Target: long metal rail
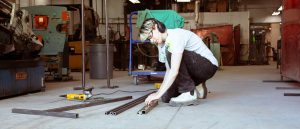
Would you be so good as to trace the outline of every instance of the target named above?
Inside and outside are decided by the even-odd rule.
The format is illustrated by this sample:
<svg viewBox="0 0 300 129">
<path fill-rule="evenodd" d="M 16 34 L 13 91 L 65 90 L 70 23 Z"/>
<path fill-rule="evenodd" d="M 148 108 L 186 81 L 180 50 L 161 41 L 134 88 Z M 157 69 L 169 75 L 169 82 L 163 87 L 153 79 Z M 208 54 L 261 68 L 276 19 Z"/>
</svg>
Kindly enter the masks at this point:
<svg viewBox="0 0 300 129">
<path fill-rule="evenodd" d="M 153 93 L 155 92 L 151 92 L 151 93 L 145 95 L 132 101 L 122 105 L 111 110 L 105 112 L 106 115 L 117 115 L 137 105 L 143 103 L 148 96 Z"/>
<path fill-rule="evenodd" d="M 78 118 L 79 116 L 79 114 L 77 113 L 60 112 L 52 112 L 40 110 L 36 110 L 24 109 L 20 109 L 14 108 L 13 110 L 12 108 L 12 113 L 27 114 L 33 115 L 37 115 L 52 116 L 57 117 L 72 118 Z"/>
<path fill-rule="evenodd" d="M 99 100 L 88 103 L 82 104 L 80 104 L 68 106 L 56 108 L 45 110 L 38 110 L 22 109 L 18 109 L 16 108 L 12 109 L 12 113 L 28 114 L 35 115 L 53 116 L 58 117 L 74 118 L 78 118 L 79 116 L 79 114 L 77 113 L 68 113 L 63 111 L 66 111 L 73 110 L 88 107 L 105 104 L 108 103 L 120 101 L 131 99 L 132 99 L 132 96 L 125 96 L 127 97 L 122 97 L 113 99 L 105 100 Z"/>
<path fill-rule="evenodd" d="M 284 93 L 284 96 L 300 96 L 300 93 Z"/>
<path fill-rule="evenodd" d="M 57 112 L 61 112 L 65 111 L 78 109 L 88 107 L 99 105 L 113 102 L 121 101 L 125 100 L 132 99 L 132 96 L 125 96 L 127 97 L 122 97 L 113 99 L 103 100 L 99 100 L 88 103 L 82 104 L 80 104 L 68 106 L 56 108 L 45 110 L 48 111 Z"/>
</svg>

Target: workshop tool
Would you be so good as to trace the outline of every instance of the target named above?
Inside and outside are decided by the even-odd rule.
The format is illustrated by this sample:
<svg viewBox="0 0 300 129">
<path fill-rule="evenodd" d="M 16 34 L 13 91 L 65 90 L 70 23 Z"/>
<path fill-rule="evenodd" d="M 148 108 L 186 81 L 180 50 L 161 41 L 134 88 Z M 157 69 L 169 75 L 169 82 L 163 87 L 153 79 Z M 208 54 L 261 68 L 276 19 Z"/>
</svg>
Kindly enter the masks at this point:
<svg viewBox="0 0 300 129">
<path fill-rule="evenodd" d="M 161 85 L 161 83 L 154 83 L 154 88 L 159 89 Z"/>
<path fill-rule="evenodd" d="M 60 97 L 64 97 L 68 100 L 87 100 L 88 99 L 87 95 L 83 94 L 79 94 L 71 93 L 72 94 L 60 95 Z"/>
<path fill-rule="evenodd" d="M 64 97 L 68 99 L 66 100 L 77 100 L 84 101 L 89 99 L 93 97 L 92 91 L 94 88 L 95 87 L 91 87 L 86 89 L 82 89 L 82 87 L 74 87 L 74 90 L 83 90 L 83 93 L 79 94 L 75 93 L 66 94 L 64 95 L 60 95 L 60 97 Z"/>
<path fill-rule="evenodd" d="M 155 92 L 151 92 L 151 93 L 145 95 L 132 101 L 122 105 L 111 110 L 105 112 L 105 115 L 117 115 L 137 105 L 143 103 L 148 96 L 153 93 Z"/>
<path fill-rule="evenodd" d="M 158 105 L 158 101 L 156 100 L 157 101 L 153 101 L 149 104 L 151 105 L 147 105 L 145 106 L 137 112 L 137 114 L 142 115 L 143 114 L 147 114 L 149 112 Z"/>
<path fill-rule="evenodd" d="M 57 117 L 74 118 L 79 118 L 79 114 L 77 113 L 73 113 L 63 112 L 66 111 L 73 110 L 88 107 L 100 105 L 108 103 L 116 102 L 125 100 L 132 99 L 132 96 L 126 96 L 124 97 L 115 98 L 111 99 L 103 100 L 98 100 L 87 103 L 74 105 L 61 107 L 45 110 L 39 110 L 21 109 L 13 108 L 12 111 L 12 113 L 28 114 L 33 115 L 53 116 Z"/>
</svg>

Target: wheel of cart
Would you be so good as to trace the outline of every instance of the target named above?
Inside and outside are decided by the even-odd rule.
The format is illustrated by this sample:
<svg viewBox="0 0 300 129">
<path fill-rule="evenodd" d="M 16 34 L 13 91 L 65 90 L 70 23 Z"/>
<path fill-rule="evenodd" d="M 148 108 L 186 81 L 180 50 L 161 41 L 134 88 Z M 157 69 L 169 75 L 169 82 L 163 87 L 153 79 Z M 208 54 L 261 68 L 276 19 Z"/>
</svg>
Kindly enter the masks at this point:
<svg viewBox="0 0 300 129">
<path fill-rule="evenodd" d="M 151 76 L 162 76 L 162 78 L 165 74 L 165 71 L 161 71 L 141 70 L 134 70 L 132 66 L 133 66 L 133 57 L 132 55 L 133 45 L 137 44 L 143 44 L 150 43 L 149 41 L 147 42 L 142 42 L 139 40 L 134 40 L 133 37 L 133 25 L 132 20 L 134 15 L 138 15 L 137 16 L 136 26 L 137 25 L 139 29 L 141 25 L 144 20 L 148 18 L 155 18 L 160 21 L 164 23 L 168 29 L 177 28 L 182 28 L 184 24 L 184 20 L 183 17 L 182 17 L 173 10 L 147 10 L 143 11 L 136 11 L 131 13 L 130 15 L 129 22 L 130 32 L 129 59 L 129 63 L 128 74 L 132 76 L 133 76 L 133 83 L 136 85 L 140 84 L 140 78 L 143 77 L 147 77 L 148 80 L 150 80 Z"/>
</svg>

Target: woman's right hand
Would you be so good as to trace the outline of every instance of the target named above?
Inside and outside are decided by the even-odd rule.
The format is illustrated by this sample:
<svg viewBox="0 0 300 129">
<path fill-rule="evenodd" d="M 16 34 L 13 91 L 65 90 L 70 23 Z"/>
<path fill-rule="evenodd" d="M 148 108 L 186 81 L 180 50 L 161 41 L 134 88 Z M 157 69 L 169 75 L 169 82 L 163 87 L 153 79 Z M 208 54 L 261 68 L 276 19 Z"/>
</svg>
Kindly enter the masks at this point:
<svg viewBox="0 0 300 129">
<path fill-rule="evenodd" d="M 145 104 L 149 106 L 149 104 L 150 106 L 152 102 L 153 104 L 153 102 L 158 100 L 160 98 L 157 93 L 158 92 L 154 93 L 153 93 L 148 96 L 145 101 Z"/>
</svg>

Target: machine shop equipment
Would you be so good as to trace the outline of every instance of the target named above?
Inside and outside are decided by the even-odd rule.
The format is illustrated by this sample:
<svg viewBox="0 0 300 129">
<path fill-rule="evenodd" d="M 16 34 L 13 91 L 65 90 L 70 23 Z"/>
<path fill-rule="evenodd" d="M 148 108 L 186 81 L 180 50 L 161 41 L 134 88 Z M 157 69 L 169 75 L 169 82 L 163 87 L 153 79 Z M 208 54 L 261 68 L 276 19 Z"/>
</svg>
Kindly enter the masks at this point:
<svg viewBox="0 0 300 129">
<path fill-rule="evenodd" d="M 44 75 L 43 62 L 39 58 L 39 53 L 44 45 L 42 44 L 41 40 L 33 32 L 31 27 L 32 19 L 29 12 L 25 10 L 21 9 L 16 9 L 15 4 L 4 0 L 1 0 L 0 3 L 0 63 L 0 98 L 21 94 L 22 94 L 44 90 L 45 87 L 44 82 Z"/>
<path fill-rule="evenodd" d="M 38 39 L 31 29 L 30 25 L 32 20 L 27 10 L 16 10 L 15 8 L 15 4 L 3 0 L 1 1 L 0 2 L 0 36 L 0 59 L 8 59 L 12 60 L 19 59 L 27 59 L 32 58 L 37 56 L 41 49 L 43 45 Z"/>
<path fill-rule="evenodd" d="M 33 20 L 33 31 L 36 35 L 42 39 L 44 43 L 44 47 L 40 53 L 41 57 L 46 61 L 46 70 L 45 72 L 46 80 L 69 80 L 73 78 L 70 75 L 71 70 L 69 62 L 80 62 L 81 58 L 80 53 L 74 53 L 74 50 L 81 49 L 76 46 L 80 46 L 81 42 L 75 42 L 80 40 L 81 37 L 80 32 L 81 32 L 80 28 L 81 24 L 80 21 L 72 21 L 76 24 L 71 23 L 70 20 L 76 19 L 75 15 L 81 16 L 81 6 L 78 4 L 67 4 L 65 5 L 37 6 L 24 7 L 24 9 L 31 12 Z M 86 27 L 86 34 L 87 40 L 93 40 L 96 36 L 96 29 L 98 25 L 97 21 L 98 15 L 90 8 L 86 8 L 85 16 L 87 22 Z M 74 28 L 74 32 L 69 32 L 70 26 L 77 26 L 77 28 Z M 76 64 L 77 68 L 81 65 Z"/>
<path fill-rule="evenodd" d="M 23 8 L 31 13 L 31 16 L 33 20 L 32 25 L 33 31 L 36 35 L 42 39 L 44 43 L 44 47 L 41 51 L 40 54 L 43 60 L 46 62 L 45 77 L 46 80 L 68 80 L 73 77 L 69 76 L 70 72 L 68 65 L 68 48 L 66 44 L 67 40 L 67 27 L 69 19 L 69 14 L 66 7 L 48 6 L 31 6 Z"/>
</svg>

